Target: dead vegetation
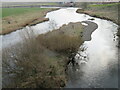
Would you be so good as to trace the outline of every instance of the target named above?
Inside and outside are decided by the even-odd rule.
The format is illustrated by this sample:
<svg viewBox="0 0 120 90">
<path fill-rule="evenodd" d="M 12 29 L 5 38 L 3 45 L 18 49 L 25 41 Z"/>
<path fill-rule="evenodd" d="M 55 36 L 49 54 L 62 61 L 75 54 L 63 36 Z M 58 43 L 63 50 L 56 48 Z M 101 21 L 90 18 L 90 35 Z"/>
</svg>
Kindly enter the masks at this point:
<svg viewBox="0 0 120 90">
<path fill-rule="evenodd" d="M 69 57 L 71 57 L 71 54 L 77 52 L 78 49 L 82 42 L 80 37 L 80 33 L 82 30 L 82 26 L 79 22 L 75 24 L 72 23 L 66 26 L 65 24 L 62 28 L 58 29 L 60 30 L 55 30 L 51 32 L 49 32 L 43 35 L 39 35 L 36 39 L 34 36 L 34 32 L 27 34 L 28 36 L 23 35 L 23 38 L 25 43 L 17 45 L 8 49 L 4 49 L 3 52 L 3 77 L 4 81 L 3 79 L 4 86 L 3 84 L 3 87 L 13 87 L 32 88 L 57 88 L 64 87 L 66 83 L 67 79 L 65 69 L 66 71 L 67 64 L 69 61 Z M 6 75 L 8 78 L 6 79 L 11 79 L 13 80 L 11 84 L 11 82 L 7 82 L 10 84 L 5 84 L 5 79 Z M 75 28 L 70 28 L 73 27 Z M 68 31 L 70 30 L 71 32 Z"/>
<path fill-rule="evenodd" d="M 91 5 L 90 7 L 89 3 L 86 8 L 82 9 L 78 9 L 77 12 L 78 13 L 84 13 L 89 15 L 95 17 L 103 19 L 110 20 L 118 24 L 120 24 L 118 20 L 119 20 L 118 17 L 118 13 L 119 9 L 118 11 L 119 4 L 109 6 L 105 5 L 107 6 L 99 6 L 99 3 L 97 7 L 97 4 L 96 6 L 92 5 L 94 6 Z"/>
<path fill-rule="evenodd" d="M 25 13 L 21 15 L 8 16 L 3 18 L 2 19 L 2 32 L 0 32 L 0 34 L 7 34 L 14 31 L 22 28 L 26 26 L 34 25 L 38 23 L 45 22 L 43 21 L 48 21 L 49 19 L 48 18 L 44 18 L 46 14 L 46 13 L 57 9 L 51 9 L 53 8 L 49 9 L 46 9 L 42 11 L 37 11 Z"/>
<path fill-rule="evenodd" d="M 19 47 L 12 47 L 9 49 L 3 50 L 3 79 L 7 74 L 10 78 L 7 79 L 13 79 L 13 81 L 11 84 L 9 81 L 9 85 L 5 85 L 4 87 L 14 87 L 31 88 L 29 87 L 36 88 L 42 88 L 49 87 L 47 88 L 56 87 L 63 87 L 66 81 L 65 74 L 65 70 L 63 61 L 65 60 L 66 59 L 64 57 L 58 58 L 59 56 L 59 54 L 54 54 L 55 53 L 49 50 L 48 50 L 42 46 L 34 39 L 31 39 L 31 41 L 29 37 L 29 39 L 25 39 L 27 40 L 26 43 L 20 45 L 16 45 Z M 52 54 L 54 55 L 50 55 L 50 53 L 54 53 Z M 13 77 L 10 75 L 14 75 Z M 3 80 L 3 81 L 4 82 L 6 80 Z"/>
</svg>

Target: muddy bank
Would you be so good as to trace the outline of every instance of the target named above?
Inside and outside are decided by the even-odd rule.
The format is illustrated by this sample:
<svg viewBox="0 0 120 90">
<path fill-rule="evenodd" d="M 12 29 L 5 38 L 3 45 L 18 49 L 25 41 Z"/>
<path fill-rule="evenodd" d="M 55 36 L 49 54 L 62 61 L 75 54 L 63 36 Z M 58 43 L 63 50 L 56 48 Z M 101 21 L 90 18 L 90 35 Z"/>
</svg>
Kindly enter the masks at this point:
<svg viewBox="0 0 120 90">
<path fill-rule="evenodd" d="M 92 32 L 94 32 L 98 27 L 99 26 L 95 23 L 90 21 L 82 21 L 82 23 L 86 23 L 88 25 L 86 26 L 85 26 L 83 34 L 82 32 L 82 37 L 83 41 L 90 41 L 91 40 L 91 36 Z"/>
<path fill-rule="evenodd" d="M 51 8 L 41 11 L 37 11 L 33 13 L 27 13 L 22 15 L 14 16 L 9 16 L 2 19 L 2 32 L 1 30 L 0 35 L 3 35 L 8 34 L 15 31 L 23 28 L 23 27 L 36 25 L 36 24 L 44 22 L 50 20 L 47 18 L 45 18 L 45 15 L 49 12 L 56 10 L 58 10 L 58 8 Z"/>
</svg>

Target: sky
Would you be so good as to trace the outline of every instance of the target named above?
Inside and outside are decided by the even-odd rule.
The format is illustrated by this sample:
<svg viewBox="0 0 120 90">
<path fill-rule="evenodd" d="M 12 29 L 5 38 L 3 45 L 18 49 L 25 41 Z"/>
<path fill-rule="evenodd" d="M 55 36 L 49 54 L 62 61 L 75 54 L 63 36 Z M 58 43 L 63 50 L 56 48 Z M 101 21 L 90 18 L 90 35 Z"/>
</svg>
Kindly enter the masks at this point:
<svg viewBox="0 0 120 90">
<path fill-rule="evenodd" d="M 67 1 L 72 1 L 83 2 L 87 1 L 85 2 L 97 1 L 97 2 L 100 1 L 116 1 L 114 2 L 120 1 L 120 0 L 0 0 L 0 1 L 5 2 L 54 2 Z"/>
</svg>

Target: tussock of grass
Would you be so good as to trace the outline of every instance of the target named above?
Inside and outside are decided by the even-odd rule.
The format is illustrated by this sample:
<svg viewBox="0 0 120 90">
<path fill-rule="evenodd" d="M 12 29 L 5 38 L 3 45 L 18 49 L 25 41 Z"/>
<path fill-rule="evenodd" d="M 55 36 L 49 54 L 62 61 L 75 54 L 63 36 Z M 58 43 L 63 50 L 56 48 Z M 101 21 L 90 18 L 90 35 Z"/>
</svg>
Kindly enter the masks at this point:
<svg viewBox="0 0 120 90">
<path fill-rule="evenodd" d="M 72 52 L 76 51 L 82 42 L 81 43 L 80 37 L 76 36 L 69 36 L 62 34 L 55 34 L 55 35 L 48 38 L 45 38 L 47 37 L 43 35 L 39 36 L 40 44 L 49 49 L 54 51 L 59 52 L 66 53 L 67 54 L 71 49 Z"/>
<path fill-rule="evenodd" d="M 70 23 L 69 25 L 65 25 L 61 28 L 59 30 L 55 30 L 51 32 L 46 33 L 48 34 L 42 35 L 38 35 L 40 36 L 36 39 L 38 39 L 40 44 L 46 48 L 47 48 L 54 51 L 59 52 L 66 54 L 70 53 L 69 51 L 73 52 L 77 51 L 78 47 L 81 45 L 82 41 L 81 37 L 80 36 L 80 35 L 82 31 L 83 27 L 80 23 L 75 23 L 77 24 Z"/>
</svg>

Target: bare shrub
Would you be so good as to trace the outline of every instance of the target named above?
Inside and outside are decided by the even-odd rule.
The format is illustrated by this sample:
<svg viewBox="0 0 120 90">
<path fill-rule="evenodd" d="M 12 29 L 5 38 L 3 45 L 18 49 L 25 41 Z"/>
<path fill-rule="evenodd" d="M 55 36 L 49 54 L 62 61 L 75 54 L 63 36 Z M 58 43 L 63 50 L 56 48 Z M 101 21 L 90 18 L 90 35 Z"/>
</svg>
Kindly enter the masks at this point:
<svg viewBox="0 0 120 90">
<path fill-rule="evenodd" d="M 60 62 L 56 59 L 59 59 L 53 54 L 53 56 L 49 56 L 49 52 L 50 53 L 55 53 L 51 51 L 48 52 L 46 48 L 40 44 L 36 38 L 37 37 L 33 38 L 34 37 L 34 33 L 26 32 L 27 33 L 26 35 L 25 32 L 22 35 L 24 42 L 25 43 L 19 44 L 17 45 L 8 49 L 7 47 L 3 52 L 3 71 L 4 79 L 2 80 L 6 80 L 5 78 L 9 79 L 13 78 L 11 79 L 13 80 L 9 80 L 10 82 L 4 82 L 9 84 L 4 85 L 4 87 L 61 87 L 61 82 L 60 84 L 59 82 L 56 86 L 56 83 L 60 81 L 64 82 L 62 84 L 65 83 L 65 74 L 63 66 L 64 64 L 57 63 Z M 51 84 L 51 81 L 53 81 L 53 84 Z M 53 80 L 54 79 L 57 75 L 57 78 Z M 13 82 L 11 83 L 10 83 L 11 81 Z M 31 31 L 33 32 L 32 29 Z M 64 76 L 61 76 L 62 75 Z"/>
<path fill-rule="evenodd" d="M 57 88 L 61 87 L 65 87 L 64 86 L 66 82 L 66 77 L 65 73 L 66 65 L 68 61 L 68 57 L 73 53 L 77 52 L 78 49 L 82 42 L 82 41 L 80 38 L 80 33 L 81 31 L 79 29 L 81 26 L 78 27 L 79 24 L 77 24 L 77 26 L 70 25 L 71 27 L 64 26 L 66 27 L 64 28 L 60 28 L 63 30 L 57 30 L 40 35 L 36 38 L 36 36 L 33 29 L 32 31 L 31 28 L 26 28 L 21 34 L 22 39 L 23 43 L 19 43 L 16 45 L 9 48 L 4 49 L 3 52 L 3 71 L 4 76 L 10 79 L 11 79 L 12 76 L 13 82 L 12 80 L 13 83 L 8 82 L 8 85 L 4 86 L 5 87 L 22 87 L 43 88 L 47 87 L 48 88 L 58 87 Z M 54 25 L 54 23 L 52 27 L 56 26 Z M 71 57 L 74 57 L 75 53 L 74 55 Z M 2 80 L 5 81 L 5 79 Z"/>
</svg>

